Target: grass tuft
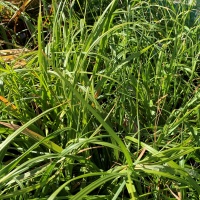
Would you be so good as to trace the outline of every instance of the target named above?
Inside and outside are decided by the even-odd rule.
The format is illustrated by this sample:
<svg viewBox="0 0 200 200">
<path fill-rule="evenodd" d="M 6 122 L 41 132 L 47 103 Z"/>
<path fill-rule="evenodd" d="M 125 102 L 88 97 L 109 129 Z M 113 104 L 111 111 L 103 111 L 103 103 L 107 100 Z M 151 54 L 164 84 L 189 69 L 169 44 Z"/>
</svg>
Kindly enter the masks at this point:
<svg viewBox="0 0 200 200">
<path fill-rule="evenodd" d="M 8 64 L 1 53 L 0 73 L 0 199 L 88 199 L 122 199 L 199 199 L 200 195 L 199 151 L 200 111 L 200 92 L 199 88 L 200 72 L 199 51 L 200 47 L 199 36 L 199 5 L 174 2 L 169 0 L 161 1 L 120 1 L 114 0 L 86 1 L 60 1 L 54 0 L 50 1 L 39 1 L 36 13 L 33 17 L 27 7 L 19 18 L 26 24 L 29 33 L 24 44 L 25 53 Z M 0 31 L 6 48 L 10 48 L 11 42 L 7 32 L 3 30 L 4 25 L 0 24 Z M 0 10 L 4 7 L 8 8 L 9 2 L 0 2 Z M 16 46 L 22 45 L 21 41 L 13 36 Z M 13 5 L 9 12 L 16 12 L 17 7 Z"/>
</svg>

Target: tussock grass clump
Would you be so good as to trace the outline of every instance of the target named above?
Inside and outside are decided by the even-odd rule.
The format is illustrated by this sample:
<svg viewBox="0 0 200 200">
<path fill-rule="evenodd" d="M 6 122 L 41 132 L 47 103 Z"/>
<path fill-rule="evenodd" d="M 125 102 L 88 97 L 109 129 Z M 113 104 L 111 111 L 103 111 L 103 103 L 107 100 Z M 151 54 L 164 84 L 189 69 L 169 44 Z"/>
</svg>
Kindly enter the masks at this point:
<svg viewBox="0 0 200 200">
<path fill-rule="evenodd" d="M 87 0 L 82 4 L 78 1 L 52 1 L 52 15 L 48 18 L 50 26 L 43 28 L 45 17 L 40 10 L 34 39 L 38 41 L 38 48 L 27 55 L 27 63 L 25 67 L 16 69 L 7 64 L 1 64 L 0 72 L 1 84 L 1 101 L 0 130 L 1 134 L 0 157 L 1 164 L 0 173 L 0 199 L 114 199 L 198 199 L 200 195 L 199 174 L 199 155 L 200 105 L 199 82 L 200 69 L 199 62 L 199 17 L 194 18 L 191 22 L 191 14 L 195 12 L 196 7 L 183 4 L 174 4 L 169 1 L 165 6 L 157 1 L 128 1 L 122 4 L 120 1 L 114 0 L 109 3 L 100 0 L 101 10 L 92 9 L 90 4 Z"/>
</svg>

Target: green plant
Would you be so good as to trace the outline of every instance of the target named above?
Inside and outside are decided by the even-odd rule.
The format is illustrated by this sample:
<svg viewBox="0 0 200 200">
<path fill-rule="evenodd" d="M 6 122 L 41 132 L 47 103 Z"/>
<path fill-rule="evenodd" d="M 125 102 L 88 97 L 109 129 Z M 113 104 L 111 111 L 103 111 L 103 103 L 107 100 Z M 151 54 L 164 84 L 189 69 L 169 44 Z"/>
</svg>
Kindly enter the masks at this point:
<svg viewBox="0 0 200 200">
<path fill-rule="evenodd" d="M 6 64 L 0 68 L 0 77 L 3 82 L 0 95 L 8 100 L 1 103 L 1 142 L 0 199 L 94 199 L 198 199 L 200 195 L 199 176 L 199 110 L 200 105 L 199 82 L 199 24 L 197 19 L 191 24 L 187 24 L 193 7 L 189 7 L 176 10 L 170 1 L 167 6 L 145 1 L 128 1 L 120 9 L 120 1 L 114 0 L 99 13 L 92 10 L 88 1 L 84 1 L 81 13 L 75 6 L 79 5 L 80 1 L 61 1 L 52 1 L 53 12 L 49 19 L 50 25 L 46 31 L 42 26 L 44 18 L 40 9 L 37 25 L 37 34 L 38 50 L 28 54 L 27 64 L 24 68 L 16 69 L 10 65 Z M 87 19 L 88 8 L 94 16 L 94 23 Z M 9 122 L 14 125 L 5 124 Z"/>
</svg>

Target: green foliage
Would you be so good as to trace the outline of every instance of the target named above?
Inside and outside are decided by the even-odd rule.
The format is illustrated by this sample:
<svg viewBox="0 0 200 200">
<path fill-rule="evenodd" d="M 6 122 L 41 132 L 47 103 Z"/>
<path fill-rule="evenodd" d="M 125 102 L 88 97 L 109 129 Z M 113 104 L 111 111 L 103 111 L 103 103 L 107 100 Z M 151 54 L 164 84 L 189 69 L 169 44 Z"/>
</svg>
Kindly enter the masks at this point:
<svg viewBox="0 0 200 200">
<path fill-rule="evenodd" d="M 190 24 L 191 12 L 194 12 L 194 7 L 180 4 L 178 10 L 175 4 L 168 1 L 166 5 L 162 5 L 157 1 L 127 1 L 122 3 L 116 0 L 110 1 L 76 1 L 53 1 L 52 2 L 52 14 L 44 17 L 40 8 L 37 25 L 32 24 L 34 40 L 38 43 L 38 49 L 26 55 L 27 63 L 23 68 L 16 68 L 11 64 L 0 64 L 0 79 L 2 83 L 0 90 L 0 95 L 8 100 L 0 102 L 0 137 L 1 141 L 0 150 L 0 199 L 103 199 L 199 199 L 200 195 L 199 150 L 200 112 L 200 99 L 199 82 L 200 78 L 199 53 L 200 46 L 199 37 L 199 20 L 197 16 Z M 30 48 L 32 44 L 27 42 L 26 47 Z M 100 2 L 99 11 L 96 7 Z M 49 23 L 44 25 L 47 18 Z"/>
</svg>

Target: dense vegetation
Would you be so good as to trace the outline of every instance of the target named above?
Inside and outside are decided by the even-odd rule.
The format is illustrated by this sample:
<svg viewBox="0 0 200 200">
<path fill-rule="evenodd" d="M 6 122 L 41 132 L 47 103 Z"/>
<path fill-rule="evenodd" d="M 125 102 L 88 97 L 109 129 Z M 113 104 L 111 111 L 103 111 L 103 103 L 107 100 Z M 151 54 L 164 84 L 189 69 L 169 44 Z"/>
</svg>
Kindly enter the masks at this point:
<svg viewBox="0 0 200 200">
<path fill-rule="evenodd" d="M 200 48 L 199 35 L 200 27 L 197 7 L 185 4 L 175 4 L 169 1 L 143 1 L 139 0 L 127 1 L 108 0 L 84 1 L 42 1 L 44 6 L 36 9 L 39 13 L 35 19 L 27 12 L 21 13 L 20 19 L 25 25 L 24 31 L 29 35 L 22 41 L 13 35 L 11 41 L 4 31 L 4 38 L 18 45 L 24 45 L 30 51 L 21 55 L 10 63 L 0 62 L 0 69 L 0 135 L 0 199 L 30 199 L 35 200 L 70 199 L 74 200 L 85 199 L 119 199 L 123 200 L 130 199 L 200 199 L 200 193 L 200 89 Z M 19 62 L 23 60 L 23 66 L 19 67 Z M 6 6 L 6 2 L 1 2 L 1 6 Z M 18 8 L 14 7 L 12 13 Z"/>
</svg>

